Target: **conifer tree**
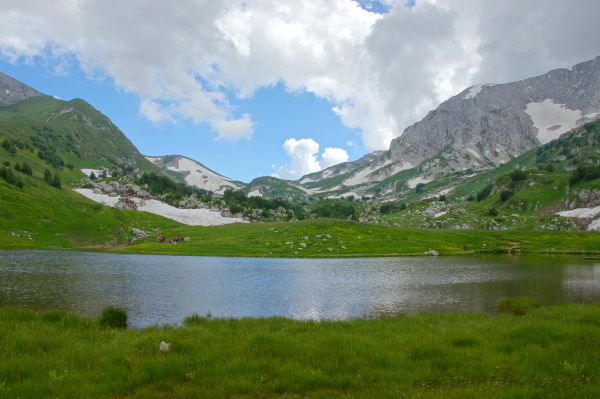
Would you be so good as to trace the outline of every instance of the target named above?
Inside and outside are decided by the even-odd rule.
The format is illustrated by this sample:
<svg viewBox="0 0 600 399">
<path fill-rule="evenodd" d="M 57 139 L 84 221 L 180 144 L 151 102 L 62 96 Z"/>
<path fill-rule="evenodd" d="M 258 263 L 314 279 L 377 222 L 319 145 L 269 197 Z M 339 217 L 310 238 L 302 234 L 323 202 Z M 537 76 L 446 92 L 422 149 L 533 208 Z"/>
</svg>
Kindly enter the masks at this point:
<svg viewBox="0 0 600 399">
<path fill-rule="evenodd" d="M 57 188 L 61 188 L 61 181 L 59 176 L 56 172 L 52 180 L 52 186 L 56 187 Z"/>
<path fill-rule="evenodd" d="M 24 162 L 22 166 L 22 173 L 26 174 L 31 176 L 33 173 L 32 167 L 26 162 Z"/>
</svg>

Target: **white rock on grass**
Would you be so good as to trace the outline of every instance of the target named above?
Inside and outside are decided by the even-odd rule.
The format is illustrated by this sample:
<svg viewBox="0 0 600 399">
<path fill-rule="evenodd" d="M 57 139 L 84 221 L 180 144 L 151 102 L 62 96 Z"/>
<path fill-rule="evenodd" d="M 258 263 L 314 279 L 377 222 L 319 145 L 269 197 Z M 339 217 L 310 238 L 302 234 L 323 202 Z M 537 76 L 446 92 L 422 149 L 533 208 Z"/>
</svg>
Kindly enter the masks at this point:
<svg viewBox="0 0 600 399">
<path fill-rule="evenodd" d="M 164 352 L 169 352 L 172 350 L 170 349 L 171 343 L 167 343 L 163 341 L 161 341 L 159 345 L 159 351 Z"/>
</svg>

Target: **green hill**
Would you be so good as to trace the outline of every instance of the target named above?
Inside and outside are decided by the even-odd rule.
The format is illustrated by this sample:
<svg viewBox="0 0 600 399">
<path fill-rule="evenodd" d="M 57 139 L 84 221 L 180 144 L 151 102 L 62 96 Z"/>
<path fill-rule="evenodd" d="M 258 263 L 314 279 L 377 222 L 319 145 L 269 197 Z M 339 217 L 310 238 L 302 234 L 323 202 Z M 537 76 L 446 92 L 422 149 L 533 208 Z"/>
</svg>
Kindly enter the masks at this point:
<svg viewBox="0 0 600 399">
<path fill-rule="evenodd" d="M 83 100 L 62 101 L 48 96 L 37 96 L 12 104 L 0 104 L 0 185 L 0 247 L 71 247 L 126 244 L 138 237 L 133 232 L 150 234 L 166 226 L 174 227 L 180 225 L 168 219 L 145 213 L 108 208 L 87 199 L 67 188 L 68 184 L 80 181 L 85 176 L 79 169 L 104 167 L 156 172 L 162 174 L 158 168 L 144 158 L 135 147 L 109 119 Z"/>
</svg>

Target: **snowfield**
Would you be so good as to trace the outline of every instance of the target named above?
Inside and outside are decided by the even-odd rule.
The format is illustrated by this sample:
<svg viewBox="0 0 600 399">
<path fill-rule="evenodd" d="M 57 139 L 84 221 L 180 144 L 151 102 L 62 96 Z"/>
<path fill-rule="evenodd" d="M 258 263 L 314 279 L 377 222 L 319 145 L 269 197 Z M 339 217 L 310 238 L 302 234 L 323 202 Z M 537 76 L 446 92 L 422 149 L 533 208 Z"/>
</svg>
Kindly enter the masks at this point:
<svg viewBox="0 0 600 399">
<path fill-rule="evenodd" d="M 241 218 L 230 218 L 224 217 L 218 212 L 213 212 L 207 209 L 180 209 L 154 199 L 149 200 L 145 200 L 138 198 L 131 198 L 136 203 L 138 211 L 143 211 L 155 214 L 192 226 L 216 226 L 234 223 L 248 223 Z M 96 202 L 113 207 L 119 202 L 121 196 L 111 196 L 104 194 L 96 194 L 90 189 L 73 189 L 77 192 Z"/>
<path fill-rule="evenodd" d="M 184 179 L 187 184 L 206 190 L 222 194 L 228 188 L 236 190 L 242 188 L 237 185 L 229 178 L 218 174 L 212 171 L 195 161 L 184 157 L 177 157 L 177 159 L 172 161 L 166 165 L 166 169 L 181 173 L 185 175 Z M 157 157 L 145 156 L 146 159 L 161 167 L 161 157 Z"/>
<path fill-rule="evenodd" d="M 582 112 L 579 110 L 573 110 L 566 108 L 566 105 L 558 103 L 551 99 L 547 99 L 540 103 L 534 102 L 527 104 L 527 108 L 524 112 L 530 116 L 535 129 L 537 129 L 537 138 L 543 145 L 557 138 L 562 134 L 567 132 L 577 127 L 577 121 L 582 118 Z"/>
<path fill-rule="evenodd" d="M 577 208 L 572 210 L 557 212 L 556 215 L 572 218 L 595 219 L 587 227 L 587 231 L 596 231 L 600 230 L 600 218 L 598 218 L 600 215 L 600 206 L 592 208 Z"/>
<path fill-rule="evenodd" d="M 462 98 L 466 100 L 475 98 L 481 91 L 484 87 L 490 86 L 494 86 L 496 84 L 477 84 L 469 88 L 469 92 Z"/>
</svg>

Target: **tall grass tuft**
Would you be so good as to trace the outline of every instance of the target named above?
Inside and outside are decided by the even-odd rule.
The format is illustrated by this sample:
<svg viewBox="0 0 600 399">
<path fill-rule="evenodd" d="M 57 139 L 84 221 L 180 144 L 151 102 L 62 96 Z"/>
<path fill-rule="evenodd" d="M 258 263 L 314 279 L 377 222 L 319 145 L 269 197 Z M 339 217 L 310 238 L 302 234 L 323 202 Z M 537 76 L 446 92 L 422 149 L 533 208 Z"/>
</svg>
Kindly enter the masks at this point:
<svg viewBox="0 0 600 399">
<path fill-rule="evenodd" d="M 127 327 L 127 316 L 126 312 L 122 309 L 116 308 L 109 306 L 103 310 L 102 314 L 99 321 L 100 326 L 104 328 L 123 328 L 123 329 Z"/>
</svg>

